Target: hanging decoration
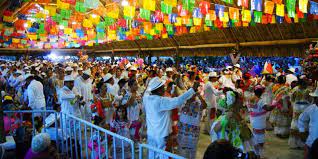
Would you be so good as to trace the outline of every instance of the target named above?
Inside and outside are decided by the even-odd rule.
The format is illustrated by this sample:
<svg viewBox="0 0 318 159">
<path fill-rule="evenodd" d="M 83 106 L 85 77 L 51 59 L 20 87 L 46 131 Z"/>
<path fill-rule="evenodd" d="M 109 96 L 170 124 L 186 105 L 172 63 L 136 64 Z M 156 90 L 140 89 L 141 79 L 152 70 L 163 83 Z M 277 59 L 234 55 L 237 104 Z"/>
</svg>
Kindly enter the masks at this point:
<svg viewBox="0 0 318 159">
<path fill-rule="evenodd" d="M 230 27 L 241 27 L 254 26 L 258 24 L 293 23 L 306 22 L 307 18 L 311 20 L 318 20 L 318 3 L 313 1 L 303 0 L 288 0 L 284 1 L 280 0 L 237 0 L 237 7 L 223 5 L 205 0 L 163 0 L 159 1 L 153 0 L 127 0 L 125 5 L 119 7 L 119 1 L 115 1 L 105 6 L 101 4 L 99 0 L 58 0 L 55 2 L 48 0 L 37 0 L 34 5 L 31 5 L 22 10 L 16 10 L 27 1 L 21 1 L 12 3 L 13 6 L 3 11 L 0 23 L 0 44 L 2 47 L 23 48 L 43 48 L 47 49 L 58 48 L 69 48 L 87 46 L 95 46 L 104 43 L 119 40 L 128 40 L 169 38 L 175 35 L 180 35 L 188 33 L 194 33 Z M 233 4 L 234 0 L 221 0 L 227 4 Z"/>
</svg>

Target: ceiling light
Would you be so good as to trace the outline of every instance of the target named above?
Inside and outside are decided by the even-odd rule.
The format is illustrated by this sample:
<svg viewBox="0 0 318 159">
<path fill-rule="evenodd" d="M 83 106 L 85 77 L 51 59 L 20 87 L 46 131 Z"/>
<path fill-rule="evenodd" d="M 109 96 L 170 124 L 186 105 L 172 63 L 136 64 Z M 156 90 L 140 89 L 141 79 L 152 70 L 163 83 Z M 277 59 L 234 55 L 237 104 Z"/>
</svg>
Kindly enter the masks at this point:
<svg viewBox="0 0 318 159">
<path fill-rule="evenodd" d="M 123 0 L 121 4 L 123 6 L 127 6 L 128 5 L 128 1 L 127 0 Z"/>
</svg>

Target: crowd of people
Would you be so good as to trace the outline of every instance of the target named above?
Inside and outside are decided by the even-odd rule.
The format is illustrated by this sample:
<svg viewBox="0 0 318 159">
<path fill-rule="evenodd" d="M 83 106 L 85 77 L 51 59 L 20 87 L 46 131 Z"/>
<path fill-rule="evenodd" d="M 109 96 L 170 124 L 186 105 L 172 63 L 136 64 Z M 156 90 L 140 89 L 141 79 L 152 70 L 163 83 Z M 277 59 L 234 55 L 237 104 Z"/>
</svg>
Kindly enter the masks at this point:
<svg viewBox="0 0 318 159">
<path fill-rule="evenodd" d="M 210 142 L 214 145 L 209 146 L 204 158 L 212 158 L 210 149 L 224 147 L 229 148 L 228 144 L 243 154 L 260 158 L 267 158 L 264 154 L 265 131 L 273 131 L 278 138 L 289 138 L 288 143 L 291 149 L 305 149 L 305 156 L 311 154 L 313 144 L 318 137 L 318 90 L 317 85 L 302 68 L 300 59 L 289 59 L 285 61 L 274 63 L 275 59 L 264 61 L 254 61 L 249 58 L 243 58 L 236 64 L 209 65 L 209 61 L 205 59 L 196 64 L 182 63 L 177 67 L 164 63 L 146 64 L 139 60 L 133 62 L 123 59 L 116 63 L 79 61 L 57 63 L 45 60 L 32 60 L 4 61 L 0 62 L 0 87 L 4 110 L 55 110 L 78 117 L 137 142 L 145 142 L 154 147 L 171 152 L 190 159 L 195 159 L 200 134 L 202 130 L 211 136 Z M 46 146 L 38 146 L 32 142 L 31 149 L 25 157 L 29 159 Z M 37 124 L 36 131 L 46 140 L 40 140 L 34 137 L 42 145 L 49 144 L 49 136 L 40 133 L 43 125 Z M 42 113 L 35 115 L 37 123 L 41 123 Z M 149 158 L 162 157 L 154 154 L 149 152 Z M 6 126 L 4 131 L 8 134 L 13 129 Z M 237 158 L 237 152 L 230 157 Z M 19 118 L 12 115 L 6 118 Z"/>
</svg>

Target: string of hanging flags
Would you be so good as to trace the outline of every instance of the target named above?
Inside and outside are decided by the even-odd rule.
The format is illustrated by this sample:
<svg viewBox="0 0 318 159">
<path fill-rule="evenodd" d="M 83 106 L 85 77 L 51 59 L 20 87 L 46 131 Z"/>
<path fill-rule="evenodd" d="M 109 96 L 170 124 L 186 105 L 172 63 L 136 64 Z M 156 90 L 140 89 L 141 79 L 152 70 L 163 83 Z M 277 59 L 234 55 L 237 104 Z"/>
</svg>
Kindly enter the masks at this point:
<svg viewBox="0 0 318 159">
<path fill-rule="evenodd" d="M 38 0 L 35 2 L 31 0 L 20 0 L 10 3 L 9 9 L 4 10 L 1 18 L 0 27 L 0 43 L 1 47 L 15 48 L 38 48 L 42 49 L 69 48 L 79 48 L 85 46 L 94 46 L 113 41 L 146 39 L 150 40 L 154 39 L 167 38 L 184 34 L 201 32 L 232 27 L 243 27 L 254 26 L 258 24 L 293 23 L 302 23 L 308 21 L 313 21 L 318 19 L 318 3 L 313 1 L 305 0 L 242 0 L 237 0 L 235 6 L 233 0 L 221 0 L 226 4 L 223 5 L 206 1 L 186 0 L 118 0 L 104 6 L 99 0 L 58 0 L 53 3 L 49 0 Z"/>
</svg>

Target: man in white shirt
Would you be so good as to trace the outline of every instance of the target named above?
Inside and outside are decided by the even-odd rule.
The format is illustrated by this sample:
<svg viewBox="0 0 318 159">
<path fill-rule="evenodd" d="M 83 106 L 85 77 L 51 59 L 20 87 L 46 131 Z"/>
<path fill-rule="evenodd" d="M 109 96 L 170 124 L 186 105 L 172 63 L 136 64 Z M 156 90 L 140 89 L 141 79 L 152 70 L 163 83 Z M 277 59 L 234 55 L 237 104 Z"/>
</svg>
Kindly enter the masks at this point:
<svg viewBox="0 0 318 159">
<path fill-rule="evenodd" d="M 216 103 L 217 96 L 218 96 L 223 93 L 223 92 L 215 88 L 219 86 L 218 79 L 219 77 L 216 72 L 210 72 L 208 76 L 209 77 L 209 81 L 205 84 L 204 91 L 204 97 L 207 104 L 208 118 L 208 122 L 206 122 L 205 132 L 209 133 L 211 126 L 213 118 L 214 119 L 217 107 L 217 101 Z"/>
<path fill-rule="evenodd" d="M 75 116 L 81 118 L 81 113 L 79 105 L 80 96 L 75 92 L 73 91 L 74 83 L 74 79 L 72 75 L 69 75 L 64 77 L 64 87 L 60 90 L 61 108 L 61 112 L 68 114 L 74 115 Z"/>
<path fill-rule="evenodd" d="M 290 86 L 293 81 L 298 81 L 298 78 L 294 75 L 295 71 L 295 69 L 293 68 L 289 68 L 286 72 L 287 76 L 286 74 L 286 84 L 288 84 Z"/>
<path fill-rule="evenodd" d="M 73 71 L 72 70 L 72 75 L 74 79 L 79 75 L 78 72 L 78 65 L 76 63 L 72 65 Z"/>
<path fill-rule="evenodd" d="M 147 88 L 147 93 L 143 97 L 143 104 L 145 111 L 147 128 L 148 144 L 156 148 L 164 150 L 166 146 L 166 140 L 168 136 L 171 125 L 171 110 L 178 107 L 182 105 L 195 94 L 199 85 L 198 83 L 194 84 L 194 87 L 189 89 L 189 90 L 180 96 L 174 98 L 164 97 L 165 88 L 164 87 L 165 81 L 160 80 L 158 77 L 153 77 L 155 78 L 151 79 Z M 155 158 L 154 152 L 149 151 L 149 158 Z M 155 156 L 161 158 L 165 158 L 162 156 Z"/>
<path fill-rule="evenodd" d="M 224 73 L 220 78 L 219 80 L 220 84 L 222 87 L 223 88 L 227 87 L 232 89 L 235 90 L 235 86 L 232 80 L 231 71 L 228 69 L 226 69 L 222 72 Z"/>
<path fill-rule="evenodd" d="M 78 91 L 79 95 L 83 97 L 83 101 L 85 102 L 84 106 L 82 108 L 82 114 L 83 118 L 87 121 L 91 121 L 91 117 L 92 113 L 90 107 L 91 104 L 93 99 L 92 88 L 93 90 L 92 82 L 91 78 L 90 80 L 91 72 L 89 68 L 88 70 L 84 71 L 82 76 L 79 77 L 75 80 L 74 85 L 75 87 Z"/>
<path fill-rule="evenodd" d="M 315 91 L 312 93 L 310 93 L 310 97 L 311 95 L 314 99 L 314 101 L 312 105 L 308 106 L 300 116 L 299 115 L 298 124 L 299 132 L 300 132 L 303 139 L 306 140 L 306 144 L 305 151 L 305 158 L 307 158 L 308 153 L 313 143 L 318 137 L 318 86 Z M 305 132 L 307 128 L 308 125 L 309 130 L 309 134 L 307 138 L 307 140 L 305 139 L 306 137 Z M 309 122 L 309 126 L 308 124 Z"/>
<path fill-rule="evenodd" d="M 31 74 L 26 74 L 24 80 L 25 78 L 26 83 L 25 83 L 27 88 L 28 104 L 29 107 L 33 110 L 45 110 L 45 99 L 43 91 L 43 86 L 41 82 L 35 80 L 33 75 Z"/>
</svg>

